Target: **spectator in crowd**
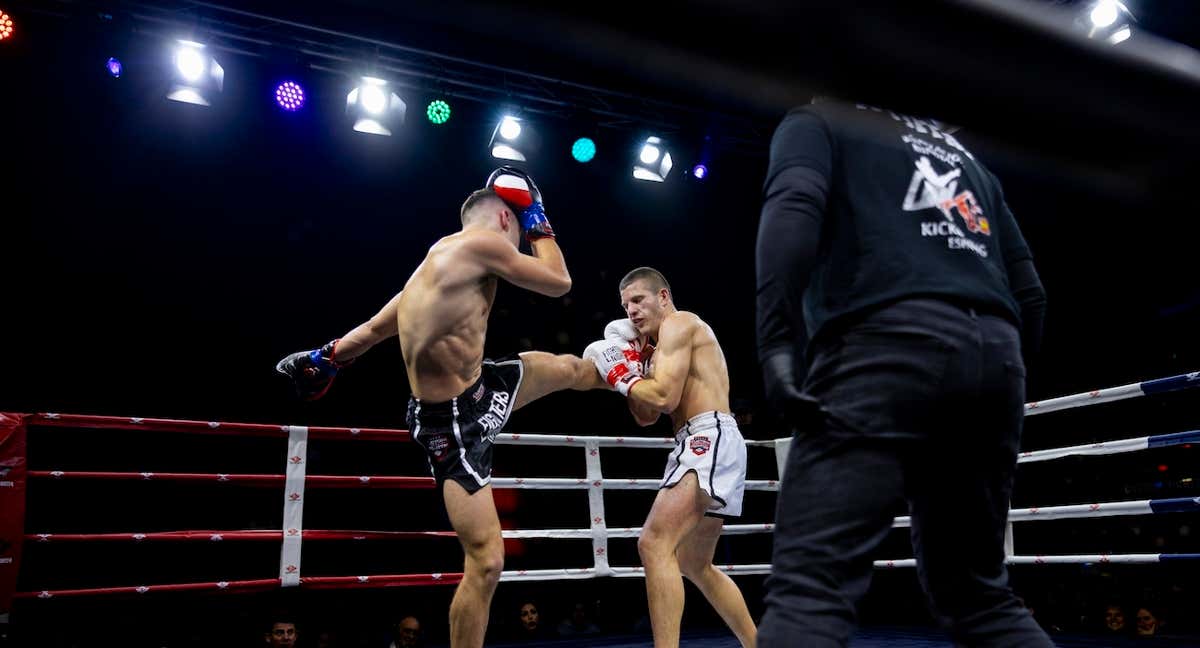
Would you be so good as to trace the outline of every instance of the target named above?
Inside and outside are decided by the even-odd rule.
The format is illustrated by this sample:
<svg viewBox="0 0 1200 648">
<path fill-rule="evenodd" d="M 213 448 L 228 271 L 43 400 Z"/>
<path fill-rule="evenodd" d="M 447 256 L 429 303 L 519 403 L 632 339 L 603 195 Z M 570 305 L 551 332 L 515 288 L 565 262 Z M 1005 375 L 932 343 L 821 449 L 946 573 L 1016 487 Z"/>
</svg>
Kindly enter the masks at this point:
<svg viewBox="0 0 1200 648">
<path fill-rule="evenodd" d="M 572 636 L 593 635 L 601 633 L 599 628 L 589 620 L 586 603 L 578 602 L 573 605 L 570 615 L 559 624 L 557 631 L 560 636 Z"/>
<path fill-rule="evenodd" d="M 1161 623 L 1154 612 L 1150 609 L 1144 606 L 1137 609 L 1136 616 L 1136 634 L 1139 636 L 1153 636 L 1159 634 Z"/>
<path fill-rule="evenodd" d="M 394 638 L 390 645 L 390 648 L 419 648 L 422 644 L 421 625 L 418 619 L 413 616 L 406 616 L 396 623 L 393 630 L 393 634 Z"/>
<path fill-rule="evenodd" d="M 1126 623 L 1125 612 L 1119 604 L 1113 603 L 1106 606 L 1104 614 L 1103 623 L 1104 634 L 1111 635 L 1122 635 L 1129 634 L 1129 628 Z"/>
<path fill-rule="evenodd" d="M 294 620 L 288 619 L 284 617 L 277 616 L 275 621 L 273 621 L 264 635 L 264 641 L 271 648 L 291 647 L 296 645 L 298 634 L 297 627 Z"/>
<path fill-rule="evenodd" d="M 514 639 L 520 641 L 529 641 L 545 639 L 550 636 L 546 626 L 540 623 L 540 611 L 535 603 L 528 601 L 521 604 L 518 609 L 518 617 Z"/>
</svg>

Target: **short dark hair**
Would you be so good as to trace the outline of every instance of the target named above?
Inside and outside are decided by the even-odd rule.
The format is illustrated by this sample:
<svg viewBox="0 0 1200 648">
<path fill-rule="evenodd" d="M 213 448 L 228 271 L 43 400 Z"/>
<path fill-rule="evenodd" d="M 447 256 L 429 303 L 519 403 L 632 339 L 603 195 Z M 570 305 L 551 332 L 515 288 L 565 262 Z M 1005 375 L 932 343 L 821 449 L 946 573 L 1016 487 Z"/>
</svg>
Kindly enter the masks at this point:
<svg viewBox="0 0 1200 648">
<path fill-rule="evenodd" d="M 663 274 L 652 268 L 643 266 L 634 269 L 627 273 L 622 279 L 619 284 L 619 290 L 623 291 L 635 281 L 642 280 L 646 282 L 652 290 L 656 292 L 661 289 L 666 289 L 673 300 L 673 292 Z"/>
<path fill-rule="evenodd" d="M 266 633 L 269 634 L 273 631 L 275 625 L 280 624 L 292 625 L 298 635 L 299 631 L 299 626 L 294 615 L 288 614 L 277 614 L 269 617 L 270 621 L 266 623 L 264 628 Z"/>
<path fill-rule="evenodd" d="M 469 215 L 477 206 L 490 199 L 502 200 L 498 194 L 493 190 L 489 188 L 485 188 L 474 191 L 470 194 L 464 202 L 460 211 L 460 219 L 465 226 L 469 221 Z"/>
</svg>

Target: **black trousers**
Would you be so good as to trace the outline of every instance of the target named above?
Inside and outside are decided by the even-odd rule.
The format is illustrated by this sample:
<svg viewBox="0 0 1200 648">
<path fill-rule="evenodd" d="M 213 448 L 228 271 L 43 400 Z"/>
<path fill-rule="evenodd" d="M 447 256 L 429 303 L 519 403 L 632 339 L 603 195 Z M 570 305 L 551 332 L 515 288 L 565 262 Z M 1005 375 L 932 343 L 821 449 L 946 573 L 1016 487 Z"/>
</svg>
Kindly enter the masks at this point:
<svg viewBox="0 0 1200 648">
<path fill-rule="evenodd" d="M 906 498 L 912 517 L 911 540 L 918 563 L 918 576 L 933 610 L 959 646 L 1031 647 L 1054 646 L 1009 589 L 1003 542 L 1022 423 L 1025 376 L 1018 331 L 1010 321 L 932 299 L 912 299 L 878 309 L 839 334 L 815 343 L 804 390 L 822 404 L 820 419 L 812 428 L 795 431 L 778 500 L 772 574 L 767 580 L 766 609 L 757 644 L 764 648 L 846 646 L 854 630 L 856 604 L 869 588 L 876 550 L 890 530 L 899 498 Z"/>
</svg>

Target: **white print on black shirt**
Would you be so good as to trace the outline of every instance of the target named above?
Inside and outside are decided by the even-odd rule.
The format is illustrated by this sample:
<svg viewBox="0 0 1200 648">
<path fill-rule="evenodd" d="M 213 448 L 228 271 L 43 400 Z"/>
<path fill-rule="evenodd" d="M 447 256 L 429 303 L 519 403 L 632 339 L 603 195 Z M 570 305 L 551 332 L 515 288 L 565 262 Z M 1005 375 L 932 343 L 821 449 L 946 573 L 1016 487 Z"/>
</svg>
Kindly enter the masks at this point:
<svg viewBox="0 0 1200 648">
<path fill-rule="evenodd" d="M 947 237 L 947 245 L 949 249 L 965 249 L 974 252 L 985 259 L 988 255 L 987 247 L 968 238 L 963 231 L 952 222 L 944 221 L 937 222 L 920 222 L 921 233 L 922 237 Z"/>
<path fill-rule="evenodd" d="M 918 155 L 930 156 L 954 167 L 958 167 L 962 165 L 962 156 L 957 153 L 947 150 L 942 147 L 917 137 L 906 133 L 901 136 L 902 141 L 909 144 Z"/>
<path fill-rule="evenodd" d="M 906 211 L 920 211 L 936 207 L 946 220 L 932 223 L 920 223 L 922 237 L 946 236 L 948 249 L 969 250 L 984 258 L 988 256 L 986 246 L 972 240 L 957 226 L 956 215 L 962 219 L 967 231 L 976 234 L 991 235 L 990 225 L 973 193 L 969 190 L 958 192 L 957 185 L 962 169 L 955 169 L 943 174 L 937 173 L 929 159 L 923 156 L 915 162 L 915 169 L 902 208 Z"/>
<path fill-rule="evenodd" d="M 961 169 L 954 169 L 944 174 L 938 174 L 933 168 L 929 159 L 923 156 L 916 161 L 915 165 L 916 169 L 912 177 L 902 208 L 906 211 L 918 211 L 935 207 L 941 209 L 940 205 L 948 200 L 952 200 L 956 192 L 958 179 L 961 174 Z"/>
<path fill-rule="evenodd" d="M 954 213 L 960 216 L 970 232 L 991 236 L 990 225 L 973 193 L 969 190 L 958 192 L 957 185 L 962 169 L 954 169 L 944 174 L 938 174 L 927 157 L 921 157 L 915 163 L 915 169 L 902 206 L 903 211 L 919 211 L 931 208 L 937 208 L 947 220 L 955 222 Z"/>
<path fill-rule="evenodd" d="M 857 108 L 861 110 L 870 110 L 889 114 L 893 120 L 904 123 L 906 127 L 921 134 L 927 134 L 933 138 L 943 140 L 951 147 L 958 150 L 969 159 L 974 160 L 973 155 L 950 134 L 944 131 L 941 123 L 935 120 L 921 119 L 862 104 L 857 104 Z"/>
<path fill-rule="evenodd" d="M 902 134 L 901 139 L 919 155 L 902 207 L 904 211 L 917 212 L 936 207 L 946 221 L 920 223 L 921 237 L 946 237 L 948 250 L 968 250 L 984 258 L 989 254 L 985 245 L 972 239 L 969 234 L 991 236 L 990 224 L 971 190 L 958 191 L 958 182 L 962 174 L 963 156 L 974 161 L 974 156 L 936 121 L 920 119 L 865 105 L 857 104 L 859 109 L 889 114 L 893 119 L 918 134 L 942 141 L 957 153 L 909 133 Z M 934 167 L 930 157 L 953 168 L 940 174 Z M 966 232 L 958 226 L 956 216 L 962 219 Z"/>
</svg>

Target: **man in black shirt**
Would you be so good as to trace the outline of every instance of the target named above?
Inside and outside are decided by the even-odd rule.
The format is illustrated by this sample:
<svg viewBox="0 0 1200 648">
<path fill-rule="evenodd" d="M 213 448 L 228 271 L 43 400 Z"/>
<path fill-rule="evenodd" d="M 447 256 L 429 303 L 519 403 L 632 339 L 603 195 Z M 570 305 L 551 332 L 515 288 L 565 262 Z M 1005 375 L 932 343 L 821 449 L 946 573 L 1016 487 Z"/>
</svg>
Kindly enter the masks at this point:
<svg viewBox="0 0 1200 648">
<path fill-rule="evenodd" d="M 1025 361 L 1039 344 L 1046 300 L 1028 248 L 1005 202 L 998 180 L 940 124 L 862 105 L 819 101 L 788 113 L 773 137 L 757 251 L 758 346 L 769 401 L 795 429 L 778 503 L 773 562 L 758 646 L 846 646 L 855 625 L 855 605 L 869 587 L 874 551 L 889 533 L 898 499 L 907 499 L 912 516 L 911 534 L 920 579 L 935 612 L 960 646 L 1053 646 L 1008 587 L 1003 539 L 1023 416 Z"/>
</svg>

